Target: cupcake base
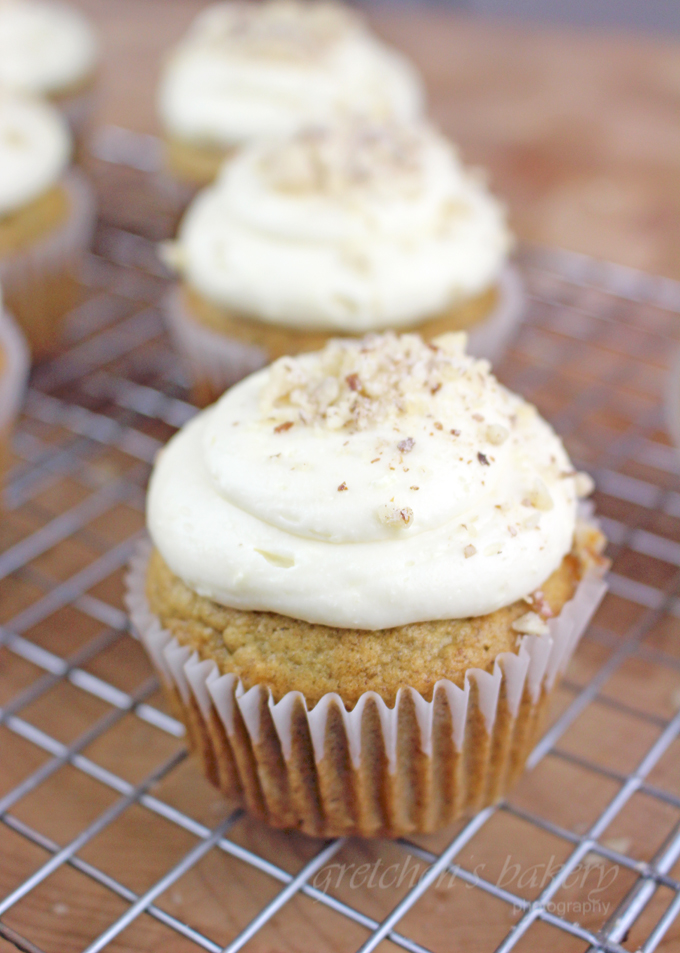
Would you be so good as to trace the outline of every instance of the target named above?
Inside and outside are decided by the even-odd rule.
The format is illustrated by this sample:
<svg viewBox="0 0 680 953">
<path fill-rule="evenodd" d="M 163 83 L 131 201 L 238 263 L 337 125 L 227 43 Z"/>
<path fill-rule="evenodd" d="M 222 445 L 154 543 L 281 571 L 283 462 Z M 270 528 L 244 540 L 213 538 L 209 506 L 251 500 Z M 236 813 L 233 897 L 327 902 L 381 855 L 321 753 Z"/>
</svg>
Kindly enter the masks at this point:
<svg viewBox="0 0 680 953">
<path fill-rule="evenodd" d="M 29 351 L 23 336 L 9 314 L 0 312 L 0 488 L 9 463 L 11 438 L 14 422 L 19 412 L 24 395 L 29 371 Z M 2 497 L 0 493 L 0 511 L 2 508 Z"/>
<path fill-rule="evenodd" d="M 461 688 L 445 678 L 437 682 L 430 701 L 408 686 L 400 689 L 392 709 L 374 692 L 363 693 L 349 712 L 336 692 L 326 694 L 311 708 L 300 691 L 289 691 L 276 703 L 270 691 L 260 684 L 246 690 L 236 674 L 220 675 L 217 665 L 180 644 L 150 611 L 145 593 L 150 544 L 143 544 L 130 564 L 126 600 L 133 624 L 162 680 L 175 713 L 186 725 L 189 741 L 210 780 L 254 815 L 276 827 L 296 829 L 315 836 L 360 835 L 370 837 L 389 837 L 433 831 L 499 800 L 518 777 L 541 731 L 550 696 L 588 622 L 604 594 L 603 567 L 590 568 L 557 618 L 549 620 L 549 635 L 522 637 L 517 652 L 505 652 L 496 657 L 492 672 L 469 668 Z"/>
<path fill-rule="evenodd" d="M 164 314 L 173 345 L 185 362 L 195 402 L 202 407 L 216 400 L 229 386 L 281 356 L 320 349 L 335 335 L 327 332 L 301 331 L 279 327 L 237 316 L 229 316 L 185 285 L 177 285 L 165 299 Z M 448 331 L 465 330 L 468 334 L 468 353 L 497 362 L 502 355 L 522 319 L 524 300 L 521 279 L 516 269 L 507 266 L 494 288 L 453 308 L 450 312 L 400 331 L 416 331 L 428 340 Z"/>
<path fill-rule="evenodd" d="M 61 184 L 68 204 L 66 215 L 28 245 L 8 251 L 0 257 L 0 283 L 5 301 L 26 334 L 34 359 L 39 359 L 54 351 L 58 344 L 59 326 L 63 318 L 77 304 L 79 291 L 75 275 L 81 256 L 90 244 L 96 220 L 96 205 L 93 191 L 84 176 L 76 170 L 71 170 Z"/>
</svg>

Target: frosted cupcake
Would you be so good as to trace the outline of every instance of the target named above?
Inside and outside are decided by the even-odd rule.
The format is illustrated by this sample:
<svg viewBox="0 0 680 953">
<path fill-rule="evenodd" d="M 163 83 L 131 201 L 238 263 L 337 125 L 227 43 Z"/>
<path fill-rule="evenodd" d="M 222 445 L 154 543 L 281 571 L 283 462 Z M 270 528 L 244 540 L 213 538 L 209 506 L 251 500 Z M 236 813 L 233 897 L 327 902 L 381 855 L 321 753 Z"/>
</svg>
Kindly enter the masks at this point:
<svg viewBox="0 0 680 953">
<path fill-rule="evenodd" d="M 79 12 L 65 5 L 47 0 L 0 0 L 0 86 L 19 93 L 46 98 L 63 111 L 77 136 L 84 131 L 92 109 L 92 94 L 98 57 L 98 46 L 91 26 Z"/>
<path fill-rule="evenodd" d="M 261 3 L 227 2 L 214 4 L 202 12 L 164 66 L 159 93 L 159 110 L 167 144 L 167 159 L 170 172 L 194 186 L 212 182 L 226 156 L 245 143 L 293 133 L 308 124 L 327 121 L 329 117 L 359 113 L 376 119 L 417 117 L 422 109 L 422 85 L 412 65 L 373 36 L 357 13 L 339 4 L 323 2 L 310 3 L 297 0 L 265 0 Z"/>
<path fill-rule="evenodd" d="M 166 259 L 175 266 L 182 280 L 167 304 L 169 326 L 179 352 L 186 356 L 199 401 L 214 399 L 237 378 L 283 355 L 318 349 L 333 335 L 356 335 L 388 328 L 417 328 L 424 337 L 464 328 L 472 331 L 471 350 L 493 358 L 509 328 L 507 308 L 500 308 L 500 288 L 511 242 L 503 210 L 477 175 L 464 168 L 450 142 L 424 124 L 352 122 L 310 129 L 274 143 L 252 145 L 226 164 L 216 184 L 197 195 L 180 225 L 177 241 L 166 249 Z M 510 326 L 518 309 L 513 305 Z"/>
<path fill-rule="evenodd" d="M 40 358 L 57 347 L 60 321 L 77 300 L 77 288 L 73 275 L 83 252 L 90 242 L 95 218 L 94 200 L 90 188 L 80 173 L 69 169 L 71 138 L 65 120 L 54 108 L 42 102 L 9 94 L 0 94 L 0 278 L 7 307 L 23 328 L 29 341 L 34 358 Z"/>
<path fill-rule="evenodd" d="M 2 508 L 2 487 L 9 460 L 12 431 L 23 400 L 28 375 L 29 363 L 28 349 L 22 334 L 11 317 L 3 308 L 0 294 L 0 512 Z"/>
<path fill-rule="evenodd" d="M 593 485 L 575 472 L 560 440 L 533 407 L 498 384 L 487 365 L 464 354 L 464 334 L 448 334 L 428 345 L 418 336 L 389 334 L 352 341 L 332 341 L 320 352 L 282 359 L 239 384 L 174 436 L 156 463 L 149 490 L 147 516 L 154 549 L 138 554 L 128 580 L 131 615 L 210 779 L 269 823 L 321 836 L 348 834 L 384 836 L 431 831 L 499 799 L 520 772 L 540 730 L 548 699 L 603 591 L 602 535 L 592 526 L 577 521 L 577 497 Z"/>
</svg>

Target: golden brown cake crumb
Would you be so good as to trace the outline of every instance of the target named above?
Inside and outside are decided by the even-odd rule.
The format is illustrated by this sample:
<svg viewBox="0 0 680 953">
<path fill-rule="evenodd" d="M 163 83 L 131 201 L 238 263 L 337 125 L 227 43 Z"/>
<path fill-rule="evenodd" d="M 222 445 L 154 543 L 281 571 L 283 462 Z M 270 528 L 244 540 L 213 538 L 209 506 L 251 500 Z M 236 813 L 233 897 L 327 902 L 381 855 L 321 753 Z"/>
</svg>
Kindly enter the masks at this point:
<svg viewBox="0 0 680 953">
<path fill-rule="evenodd" d="M 598 558 L 601 536 L 591 533 L 533 595 L 488 615 L 476 618 L 425 622 L 376 631 L 342 629 L 304 622 L 274 613 L 245 611 L 227 608 L 196 594 L 174 575 L 156 550 L 151 557 L 147 579 L 147 593 L 151 609 L 180 643 L 197 651 L 202 658 L 213 658 L 222 673 L 236 673 L 247 689 L 258 683 L 270 687 L 276 701 L 289 691 L 300 690 L 311 707 L 327 692 L 338 692 L 350 709 L 365 691 L 374 690 L 391 706 L 400 687 L 411 686 L 429 700 L 436 680 L 446 678 L 462 686 L 466 669 L 477 667 L 490 671 L 497 654 L 517 650 L 520 635 L 513 625 L 531 610 L 542 619 L 558 614 L 574 593 L 586 566 Z"/>
</svg>

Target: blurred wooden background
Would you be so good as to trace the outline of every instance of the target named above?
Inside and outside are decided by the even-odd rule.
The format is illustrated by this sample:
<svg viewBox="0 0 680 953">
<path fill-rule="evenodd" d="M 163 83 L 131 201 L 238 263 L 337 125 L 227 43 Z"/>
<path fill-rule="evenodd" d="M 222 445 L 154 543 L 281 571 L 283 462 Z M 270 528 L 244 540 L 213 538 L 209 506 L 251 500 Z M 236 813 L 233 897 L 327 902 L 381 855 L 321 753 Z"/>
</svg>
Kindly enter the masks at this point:
<svg viewBox="0 0 680 953">
<path fill-rule="evenodd" d="M 523 239 L 565 247 L 680 279 L 680 41 L 628 33 L 513 24 L 499 20 L 470 18 L 442 8 L 410 8 L 394 2 L 371 8 L 370 15 L 379 33 L 413 57 L 425 76 L 434 118 L 457 141 L 466 160 L 486 166 L 494 189 L 508 201 L 515 230 Z M 205 5 L 201 0 L 73 0 L 99 23 L 105 51 L 101 97 L 101 119 L 140 131 L 157 132 L 153 103 L 158 69 L 164 51 L 176 41 L 198 9 Z"/>
</svg>

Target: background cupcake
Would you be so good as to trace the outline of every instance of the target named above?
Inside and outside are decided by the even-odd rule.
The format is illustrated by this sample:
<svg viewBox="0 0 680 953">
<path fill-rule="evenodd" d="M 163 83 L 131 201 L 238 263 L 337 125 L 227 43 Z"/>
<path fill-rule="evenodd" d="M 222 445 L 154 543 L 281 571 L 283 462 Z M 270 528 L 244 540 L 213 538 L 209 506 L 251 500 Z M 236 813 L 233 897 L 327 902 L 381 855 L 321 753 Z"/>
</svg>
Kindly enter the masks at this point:
<svg viewBox="0 0 680 953">
<path fill-rule="evenodd" d="M 417 117 L 422 109 L 422 86 L 414 69 L 405 59 L 372 36 L 358 14 L 339 4 L 322 2 L 307 3 L 296 0 L 269 0 L 256 4 L 235 1 L 210 5 L 194 22 L 187 35 L 169 57 L 163 71 L 159 93 L 159 111 L 166 138 L 169 171 L 194 186 L 212 182 L 224 158 L 236 148 L 254 140 L 290 134 L 311 123 L 326 121 L 330 117 L 357 113 L 377 119 Z"/>
<path fill-rule="evenodd" d="M 11 317 L 3 308 L 0 294 L 0 510 L 2 510 L 2 486 L 10 455 L 10 444 L 14 422 L 19 412 L 24 395 L 29 369 L 29 357 L 28 348 L 21 332 Z"/>
<path fill-rule="evenodd" d="M 179 271 L 182 281 L 167 306 L 169 325 L 178 349 L 187 357 L 199 400 L 215 399 L 233 380 L 279 356 L 317 349 L 331 336 L 356 335 L 387 328 L 416 328 L 426 337 L 462 328 L 472 331 L 471 350 L 494 358 L 508 330 L 507 307 L 500 308 L 500 286 L 511 242 L 503 210 L 476 173 L 465 170 L 451 144 L 429 126 L 413 123 L 375 123 L 357 120 L 337 125 L 312 128 L 274 143 L 252 145 L 226 164 L 218 181 L 195 199 L 181 223 L 176 243 L 168 247 L 166 257 Z"/>
<path fill-rule="evenodd" d="M 465 356 L 462 335 L 447 335 L 428 345 L 417 335 L 386 335 L 332 343 L 319 353 L 283 359 L 238 385 L 175 436 L 159 458 L 150 484 L 147 515 L 155 552 L 138 560 L 129 579 L 131 615 L 212 780 L 268 822 L 321 836 L 356 833 L 381 836 L 432 830 L 500 798 L 519 772 L 536 739 L 549 696 L 603 590 L 600 533 L 577 522 L 577 496 L 592 483 L 575 473 L 560 440 L 531 406 L 499 385 L 484 362 Z"/>
<path fill-rule="evenodd" d="M 53 104 L 62 110 L 78 138 L 84 133 L 92 111 L 92 99 L 98 55 L 98 47 L 94 32 L 87 20 L 77 11 L 63 4 L 49 0 L 0 0 L 0 86 L 19 93 L 48 98 Z"/>
<path fill-rule="evenodd" d="M 29 341 L 34 358 L 40 358 L 57 347 L 60 320 L 76 302 L 78 293 L 73 275 L 83 252 L 90 242 L 95 220 L 94 198 L 86 181 L 80 173 L 69 168 L 71 140 L 66 122 L 57 111 L 46 103 L 6 93 L 0 96 L 0 277 L 7 306 L 23 328 Z"/>
</svg>

